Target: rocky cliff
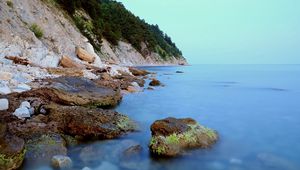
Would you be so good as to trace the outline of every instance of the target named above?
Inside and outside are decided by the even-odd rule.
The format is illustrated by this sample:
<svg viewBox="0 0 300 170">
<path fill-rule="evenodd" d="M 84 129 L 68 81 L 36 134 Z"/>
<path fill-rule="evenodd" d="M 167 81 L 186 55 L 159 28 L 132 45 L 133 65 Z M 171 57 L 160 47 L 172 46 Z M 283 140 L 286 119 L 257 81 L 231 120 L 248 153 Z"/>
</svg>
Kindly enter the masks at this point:
<svg viewBox="0 0 300 170">
<path fill-rule="evenodd" d="M 150 52 L 143 54 L 137 50 L 130 44 L 124 41 L 119 41 L 117 45 L 113 45 L 103 37 L 100 48 L 97 52 L 88 40 L 77 27 L 70 16 L 52 0 L 28 0 L 24 1 L 16 0 L 1 0 L 0 5 L 0 62 L 5 63 L 10 62 L 3 57 L 7 56 L 17 56 L 25 58 L 34 64 L 44 67 L 57 67 L 62 56 L 68 56 L 78 63 L 83 63 L 77 57 L 74 49 L 78 46 L 84 49 L 95 56 L 95 60 L 92 64 L 99 67 L 104 63 L 113 63 L 123 65 L 154 65 L 177 64 L 186 64 L 186 60 L 182 57 L 179 58 L 171 56 L 167 60 L 162 58 L 157 52 Z M 146 46 L 143 51 L 147 51 Z"/>
</svg>

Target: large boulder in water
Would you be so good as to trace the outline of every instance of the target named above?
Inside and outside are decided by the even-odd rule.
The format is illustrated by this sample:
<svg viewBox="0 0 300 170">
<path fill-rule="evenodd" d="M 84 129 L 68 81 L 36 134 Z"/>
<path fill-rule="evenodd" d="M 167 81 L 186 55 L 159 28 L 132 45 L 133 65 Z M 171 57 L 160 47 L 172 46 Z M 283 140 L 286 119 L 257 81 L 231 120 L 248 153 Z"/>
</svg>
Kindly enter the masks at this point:
<svg viewBox="0 0 300 170">
<path fill-rule="evenodd" d="M 199 147 L 197 148 L 207 148 L 214 144 L 218 138 L 217 132 L 213 130 L 205 127 L 199 124 L 194 120 L 189 118 L 183 119 L 178 119 L 169 117 L 165 119 L 155 121 L 151 126 L 152 137 L 149 146 L 151 152 L 156 155 L 165 156 L 175 156 L 180 154 L 186 149 Z"/>
<path fill-rule="evenodd" d="M 134 131 L 136 128 L 135 123 L 126 116 L 118 113 L 118 112 L 111 110 L 105 110 L 98 108 L 88 108 L 77 106 L 65 106 L 53 105 L 49 105 L 44 107 L 49 111 L 49 121 L 53 122 L 57 122 L 59 126 L 58 128 L 66 134 L 79 137 L 86 138 L 109 139 L 118 137 L 127 132 Z"/>
<path fill-rule="evenodd" d="M 25 151 L 26 153 L 24 142 L 24 140 L 15 136 L 8 134 L 6 129 L 6 125 L 0 123 L 0 169 L 7 170 L 15 169 L 19 168 L 22 164 L 24 159 Z"/>
</svg>

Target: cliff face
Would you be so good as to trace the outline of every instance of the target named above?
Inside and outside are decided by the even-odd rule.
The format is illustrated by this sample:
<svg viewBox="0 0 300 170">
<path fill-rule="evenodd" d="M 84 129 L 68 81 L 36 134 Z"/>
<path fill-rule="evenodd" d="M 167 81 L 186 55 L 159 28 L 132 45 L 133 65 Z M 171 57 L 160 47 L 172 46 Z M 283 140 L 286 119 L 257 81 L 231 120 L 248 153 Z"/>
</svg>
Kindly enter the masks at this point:
<svg viewBox="0 0 300 170">
<path fill-rule="evenodd" d="M 145 48 L 146 53 L 142 55 L 141 52 L 139 52 L 129 43 L 121 41 L 115 46 L 110 44 L 107 40 L 103 39 L 100 51 L 95 52 L 93 47 L 77 28 L 71 18 L 51 0 L 28 0 L 24 1 L 16 0 L 4 0 L 0 2 L 0 62 L 9 62 L 3 58 L 6 56 L 20 56 L 28 59 L 33 63 L 45 67 L 56 67 L 63 55 L 69 56 L 76 61 L 80 62 L 76 56 L 74 48 L 78 45 L 97 57 L 93 65 L 99 66 L 106 61 L 114 62 L 121 65 L 153 65 L 176 64 L 186 64 L 185 58 L 179 58 L 171 57 L 164 61 L 157 53 L 149 52 Z M 36 35 L 39 28 L 43 35 Z"/>
</svg>

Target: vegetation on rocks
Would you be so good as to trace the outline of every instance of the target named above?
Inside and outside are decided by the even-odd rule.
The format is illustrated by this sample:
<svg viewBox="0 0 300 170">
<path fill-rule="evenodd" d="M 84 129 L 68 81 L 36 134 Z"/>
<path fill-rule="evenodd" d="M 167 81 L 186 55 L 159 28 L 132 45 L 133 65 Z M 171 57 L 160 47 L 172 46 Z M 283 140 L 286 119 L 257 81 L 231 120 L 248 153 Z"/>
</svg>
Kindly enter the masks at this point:
<svg viewBox="0 0 300 170">
<path fill-rule="evenodd" d="M 35 23 L 30 26 L 30 30 L 34 33 L 36 37 L 40 39 L 41 38 L 42 38 L 44 34 L 42 28 L 36 24 Z"/>
</svg>

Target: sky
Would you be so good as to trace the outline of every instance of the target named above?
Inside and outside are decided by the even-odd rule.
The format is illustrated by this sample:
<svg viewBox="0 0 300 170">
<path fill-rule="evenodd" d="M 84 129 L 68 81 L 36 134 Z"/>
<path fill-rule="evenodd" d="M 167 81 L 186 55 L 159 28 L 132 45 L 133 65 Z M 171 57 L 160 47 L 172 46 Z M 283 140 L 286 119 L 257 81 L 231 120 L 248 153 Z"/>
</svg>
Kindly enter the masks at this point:
<svg viewBox="0 0 300 170">
<path fill-rule="evenodd" d="M 127 9 L 147 22 L 151 24 L 158 24 L 161 29 L 169 35 L 183 53 L 190 63 L 195 64 L 300 64 L 300 0 L 117 0 L 124 4 Z"/>
</svg>

